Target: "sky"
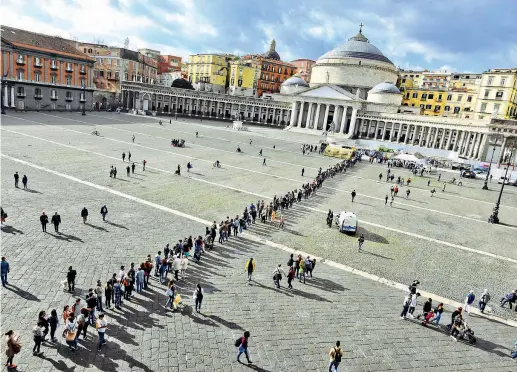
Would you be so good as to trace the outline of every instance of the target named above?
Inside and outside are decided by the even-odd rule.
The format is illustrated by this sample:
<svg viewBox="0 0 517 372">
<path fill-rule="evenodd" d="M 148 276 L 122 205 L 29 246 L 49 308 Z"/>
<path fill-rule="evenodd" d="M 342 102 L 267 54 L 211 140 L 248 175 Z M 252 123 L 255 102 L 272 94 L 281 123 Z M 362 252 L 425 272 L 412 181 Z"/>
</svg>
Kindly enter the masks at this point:
<svg viewBox="0 0 517 372">
<path fill-rule="evenodd" d="M 87 42 L 99 42 L 113 46 L 123 46 L 125 38 L 129 38 L 130 49 L 149 48 L 188 59 L 189 54 L 217 52 L 241 55 L 249 53 L 262 53 L 269 49 L 270 41 L 274 38 L 277 44 L 276 50 L 285 62 L 300 58 L 316 59 L 359 32 L 359 24 L 364 24 L 363 34 L 400 68 L 439 70 L 463 72 L 481 72 L 490 68 L 517 67 L 517 0 L 310 0 L 102 0 L 2 0 L 0 4 L 1 24 Z"/>
</svg>

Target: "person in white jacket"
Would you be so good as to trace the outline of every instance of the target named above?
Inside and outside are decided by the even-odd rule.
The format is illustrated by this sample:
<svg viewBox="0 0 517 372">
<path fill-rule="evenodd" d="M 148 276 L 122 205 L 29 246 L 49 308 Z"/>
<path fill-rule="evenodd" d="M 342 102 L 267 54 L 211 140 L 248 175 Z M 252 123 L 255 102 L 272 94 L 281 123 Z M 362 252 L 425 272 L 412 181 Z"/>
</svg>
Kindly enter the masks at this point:
<svg viewBox="0 0 517 372">
<path fill-rule="evenodd" d="M 193 299 L 195 303 L 195 306 L 196 312 L 200 313 L 202 301 L 203 300 L 204 292 L 200 285 L 201 284 L 197 284 L 196 288 L 193 293 Z"/>
<path fill-rule="evenodd" d="M 176 255 L 173 262 L 174 276 L 175 274 L 175 280 L 179 280 L 179 273 L 181 269 L 181 262 L 180 255 Z"/>
<path fill-rule="evenodd" d="M 414 318 L 413 314 L 417 305 L 417 297 L 421 296 L 420 295 L 420 293 L 415 293 L 417 294 L 412 294 L 410 306 L 409 307 L 408 316 L 412 318 L 412 319 Z"/>
<path fill-rule="evenodd" d="M 181 274 L 182 278 L 185 277 L 186 272 L 188 265 L 188 258 L 184 255 L 183 254 L 181 261 Z"/>
<path fill-rule="evenodd" d="M 279 287 L 280 289 L 280 280 L 282 279 L 282 275 L 287 276 L 281 267 L 281 264 L 278 264 L 278 266 L 273 272 L 273 277 L 274 283 L 278 289 Z"/>
</svg>

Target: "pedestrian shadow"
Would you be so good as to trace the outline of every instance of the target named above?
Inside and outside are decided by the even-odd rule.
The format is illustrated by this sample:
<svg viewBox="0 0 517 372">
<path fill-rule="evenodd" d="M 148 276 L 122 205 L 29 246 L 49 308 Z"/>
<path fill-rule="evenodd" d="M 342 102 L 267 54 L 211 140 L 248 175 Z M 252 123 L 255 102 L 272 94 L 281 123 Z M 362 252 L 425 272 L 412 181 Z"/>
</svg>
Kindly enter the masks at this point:
<svg viewBox="0 0 517 372">
<path fill-rule="evenodd" d="M 363 234 L 365 238 L 365 241 L 371 241 L 376 243 L 385 244 L 389 244 L 389 242 L 387 239 L 380 235 L 370 232 L 363 227 L 358 227 L 357 229 L 357 233 L 359 234 Z"/>
<path fill-rule="evenodd" d="M 499 222 L 499 224 L 505 226 L 510 227 L 517 228 L 517 225 L 510 224 L 502 222 Z"/>
<path fill-rule="evenodd" d="M 10 284 L 8 284 L 5 288 L 11 291 L 15 294 L 29 301 L 41 302 L 41 300 L 40 299 L 29 292 L 22 289 L 14 285 Z"/>
<path fill-rule="evenodd" d="M 247 364 L 239 361 L 239 363 L 248 368 L 259 372 L 272 372 L 270 371 L 253 364 Z"/>
<path fill-rule="evenodd" d="M 363 253 L 371 255 L 375 257 L 391 260 L 393 260 L 393 258 L 385 256 L 378 254 L 362 249 L 358 252 L 361 253 Z"/>
<path fill-rule="evenodd" d="M 89 226 L 97 230 L 103 231 L 105 232 L 109 232 L 108 230 L 100 226 L 97 226 L 87 222 L 87 223 L 84 224 L 88 226 Z"/>
<path fill-rule="evenodd" d="M 115 227 L 127 230 L 129 230 L 126 226 L 119 224 L 109 221 L 106 220 L 104 221 L 107 225 L 108 224 Z"/>
<path fill-rule="evenodd" d="M 56 361 L 52 359 L 49 357 L 45 357 L 41 359 L 43 359 L 47 361 L 52 364 L 55 370 L 62 371 L 72 372 L 75 371 L 76 367 L 77 366 L 73 366 L 69 367 L 63 360 Z"/>
<path fill-rule="evenodd" d="M 194 172 L 187 172 L 187 174 L 193 174 L 195 175 L 204 177 L 205 175 L 200 173 Z"/>
<path fill-rule="evenodd" d="M 208 315 L 207 317 L 218 323 L 219 323 L 228 328 L 234 330 L 239 330 L 244 331 L 246 330 L 239 325 L 233 322 L 223 319 L 216 315 Z"/>
<path fill-rule="evenodd" d="M 141 172 L 147 172 L 153 174 L 157 174 L 161 173 L 157 171 L 153 171 L 148 169 L 144 171 Z"/>
<path fill-rule="evenodd" d="M 114 180 L 117 180 L 126 182 L 130 182 L 131 181 L 121 178 L 119 178 L 113 177 Z"/>
<path fill-rule="evenodd" d="M 249 282 L 254 283 L 255 286 L 272 291 L 274 292 L 283 294 L 289 297 L 294 297 L 292 293 L 287 292 L 281 288 L 272 287 L 266 286 L 252 279 L 252 280 Z"/>
<path fill-rule="evenodd" d="M 391 206 L 391 208 L 396 209 L 407 211 L 409 211 L 409 209 L 404 208 L 395 206 Z"/>
<path fill-rule="evenodd" d="M 42 193 L 38 191 L 33 189 L 28 189 L 28 188 L 26 189 L 22 189 L 26 192 L 39 194 L 43 194 Z"/>
<path fill-rule="evenodd" d="M 181 316 L 188 316 L 194 323 L 215 327 L 219 327 L 219 325 L 215 323 L 212 319 L 207 318 L 203 319 L 196 316 L 195 316 L 191 305 L 184 305 L 183 306 L 180 311 Z"/>
<path fill-rule="evenodd" d="M 350 289 L 328 279 L 320 278 L 311 278 L 305 282 L 307 285 L 315 287 L 322 290 L 334 293 L 342 291 L 346 291 L 350 290 Z"/>
<path fill-rule="evenodd" d="M 1 231 L 4 232 L 15 235 L 18 234 L 24 234 L 24 232 L 20 230 L 15 228 L 12 226 L 2 226 Z"/>
<path fill-rule="evenodd" d="M 366 203 L 354 201 L 354 203 L 363 205 L 368 206 L 373 206 L 373 205 Z"/>
<path fill-rule="evenodd" d="M 54 234 L 52 233 L 47 233 L 50 235 L 59 240 L 63 240 L 68 242 L 75 241 L 80 241 L 78 242 L 84 243 L 84 241 L 76 236 L 59 233 Z"/>
</svg>

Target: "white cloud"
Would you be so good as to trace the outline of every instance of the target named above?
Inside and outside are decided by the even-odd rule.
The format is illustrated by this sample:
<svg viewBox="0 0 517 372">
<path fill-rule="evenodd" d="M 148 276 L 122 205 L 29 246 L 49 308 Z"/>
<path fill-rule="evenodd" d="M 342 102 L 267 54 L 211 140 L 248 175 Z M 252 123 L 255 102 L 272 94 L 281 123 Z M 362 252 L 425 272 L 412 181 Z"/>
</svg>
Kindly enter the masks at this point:
<svg viewBox="0 0 517 372">
<path fill-rule="evenodd" d="M 172 24 L 174 29 L 178 28 L 179 32 L 187 36 L 192 37 L 204 36 L 208 35 L 214 37 L 218 35 L 217 29 L 203 17 L 192 9 L 189 1 L 181 0 L 181 5 L 177 12 L 168 12 L 161 8 L 152 6 L 148 7 L 157 19 L 166 21 L 164 28 L 166 28 L 167 23 Z"/>
</svg>

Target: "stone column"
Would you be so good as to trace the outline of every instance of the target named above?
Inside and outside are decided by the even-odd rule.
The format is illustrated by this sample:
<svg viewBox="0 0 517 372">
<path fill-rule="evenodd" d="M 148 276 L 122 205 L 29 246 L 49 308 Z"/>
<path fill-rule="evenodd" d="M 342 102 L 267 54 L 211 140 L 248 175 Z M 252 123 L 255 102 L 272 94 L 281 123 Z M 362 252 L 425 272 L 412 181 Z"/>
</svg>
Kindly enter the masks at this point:
<svg viewBox="0 0 517 372">
<path fill-rule="evenodd" d="M 462 131 L 461 136 L 461 138 L 458 147 L 458 152 L 460 156 L 461 154 L 462 156 L 464 143 L 467 133 L 466 131 Z"/>
<path fill-rule="evenodd" d="M 352 112 L 350 123 L 349 132 L 348 130 L 349 137 L 350 137 L 354 136 L 357 117 L 357 108 L 353 107 Z"/>
<path fill-rule="evenodd" d="M 446 128 L 442 128 L 442 135 L 440 140 L 439 149 L 443 149 L 444 147 L 446 132 Z"/>
<path fill-rule="evenodd" d="M 300 109 L 297 122 L 296 127 L 301 128 L 303 118 L 304 110 L 304 102 L 303 100 L 300 104 Z"/>
<path fill-rule="evenodd" d="M 405 144 L 408 144 L 409 140 L 409 137 L 411 129 L 411 124 L 408 124 L 406 132 L 406 135 L 404 141 Z"/>
<path fill-rule="evenodd" d="M 432 127 L 431 127 L 428 126 L 423 128 L 427 128 L 427 134 L 425 142 L 425 147 L 428 148 L 429 146 L 430 139 L 431 137 Z"/>
<path fill-rule="evenodd" d="M 445 150 L 448 150 L 450 145 L 450 143 L 452 139 L 453 134 L 453 130 L 451 130 L 453 129 L 449 130 L 449 136 L 448 136 L 446 141 L 445 144 Z"/>
<path fill-rule="evenodd" d="M 472 144 L 469 151 L 468 156 L 470 158 L 472 158 L 475 148 L 477 140 L 478 140 L 478 133 L 474 133 L 473 139 L 472 140 Z"/>
<path fill-rule="evenodd" d="M 15 85 L 11 86 L 11 92 L 10 90 L 11 96 L 11 107 L 13 108 L 17 107 L 15 105 L 15 86 L 13 86 Z"/>
<path fill-rule="evenodd" d="M 472 156 L 474 159 L 477 158 L 477 155 L 479 151 L 479 148 L 483 133 L 478 133 L 476 136 L 476 140 L 474 144 L 473 152 Z"/>
<path fill-rule="evenodd" d="M 504 135 L 503 140 L 501 147 L 500 154 L 499 153 L 498 167 L 504 160 L 504 156 L 507 139 L 506 135 L 505 137 Z"/>
<path fill-rule="evenodd" d="M 326 129 L 328 118 L 330 106 L 330 104 L 326 104 L 325 103 L 326 107 L 324 115 L 323 125 L 322 130 L 325 131 Z"/>
<path fill-rule="evenodd" d="M 482 134 L 482 138 L 483 138 L 480 145 L 478 149 L 478 153 L 476 154 L 476 158 L 477 160 L 481 160 L 481 156 L 482 156 L 486 145 L 487 137 L 488 139 L 488 134 L 486 133 L 484 134 Z"/>
<path fill-rule="evenodd" d="M 380 123 L 380 121 L 379 119 L 376 123 L 374 136 L 373 139 L 375 140 L 377 139 L 377 135 Z"/>
<path fill-rule="evenodd" d="M 312 102 L 307 103 L 309 104 L 307 117 L 305 123 L 305 129 L 309 129 L 310 123 L 311 125 L 312 116 L 313 106 Z"/>
<path fill-rule="evenodd" d="M 313 130 L 316 131 L 318 130 L 318 125 L 320 113 L 321 105 L 319 102 L 317 105 L 316 113 L 315 117 Z"/>
<path fill-rule="evenodd" d="M 347 113 L 348 107 L 346 106 L 342 106 L 342 110 L 343 109 L 339 128 L 339 133 L 343 134 L 345 129 L 346 123 Z"/>
<path fill-rule="evenodd" d="M 399 127 L 397 135 L 397 143 L 399 143 L 402 135 L 403 125 L 403 123 L 399 123 Z"/>
<path fill-rule="evenodd" d="M 292 103 L 292 107 L 290 121 L 290 127 L 294 127 L 296 122 L 297 110 L 297 101 L 296 101 Z M 260 107 L 259 109 L 259 122 L 260 120 Z"/>
<path fill-rule="evenodd" d="M 6 107 L 8 106 L 8 88 L 6 83 L 4 86 L 4 87 L 3 105 Z"/>
</svg>

